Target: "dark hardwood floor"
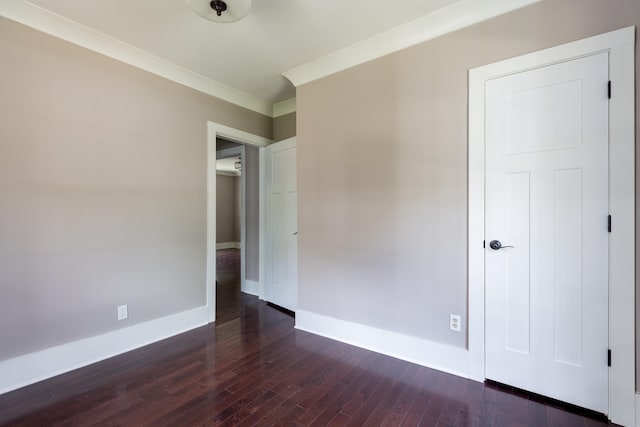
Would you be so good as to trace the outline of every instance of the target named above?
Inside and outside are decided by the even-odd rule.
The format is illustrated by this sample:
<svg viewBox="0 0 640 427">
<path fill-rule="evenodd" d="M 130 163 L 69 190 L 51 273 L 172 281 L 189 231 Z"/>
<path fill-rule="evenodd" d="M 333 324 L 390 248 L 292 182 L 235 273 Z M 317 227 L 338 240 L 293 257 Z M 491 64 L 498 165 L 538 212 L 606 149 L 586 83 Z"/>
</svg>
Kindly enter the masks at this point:
<svg viewBox="0 0 640 427">
<path fill-rule="evenodd" d="M 216 251 L 216 278 L 217 282 L 216 291 L 216 323 L 221 324 L 244 315 L 244 310 L 245 304 L 242 304 L 240 286 L 240 270 L 241 266 L 239 249 L 220 249 Z"/>
<path fill-rule="evenodd" d="M 296 330 L 292 317 L 250 296 L 229 291 L 238 304 L 234 307 L 229 301 L 219 300 L 222 313 L 215 325 L 209 325 L 13 392 L 0 396 L 0 425 L 15 426 L 118 426 L 187 426 L 210 425 L 235 426 L 402 426 L 598 426 L 607 424 L 551 403 L 543 403 L 514 391 L 467 380 Z"/>
</svg>

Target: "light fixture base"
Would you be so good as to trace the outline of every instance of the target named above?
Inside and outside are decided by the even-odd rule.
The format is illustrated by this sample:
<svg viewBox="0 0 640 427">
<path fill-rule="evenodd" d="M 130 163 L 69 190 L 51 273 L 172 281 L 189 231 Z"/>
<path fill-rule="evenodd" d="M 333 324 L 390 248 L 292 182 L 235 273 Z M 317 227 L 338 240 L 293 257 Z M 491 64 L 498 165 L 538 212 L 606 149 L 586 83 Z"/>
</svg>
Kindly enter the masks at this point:
<svg viewBox="0 0 640 427">
<path fill-rule="evenodd" d="M 227 5 L 224 1 L 218 0 L 212 0 L 210 3 L 210 7 L 215 11 L 218 17 L 221 17 L 222 12 L 226 11 L 227 9 Z"/>
<path fill-rule="evenodd" d="M 228 23 L 237 21 L 245 17 L 248 13 L 251 7 L 251 0 L 185 0 L 186 5 L 197 14 L 204 18 L 215 22 Z"/>
</svg>

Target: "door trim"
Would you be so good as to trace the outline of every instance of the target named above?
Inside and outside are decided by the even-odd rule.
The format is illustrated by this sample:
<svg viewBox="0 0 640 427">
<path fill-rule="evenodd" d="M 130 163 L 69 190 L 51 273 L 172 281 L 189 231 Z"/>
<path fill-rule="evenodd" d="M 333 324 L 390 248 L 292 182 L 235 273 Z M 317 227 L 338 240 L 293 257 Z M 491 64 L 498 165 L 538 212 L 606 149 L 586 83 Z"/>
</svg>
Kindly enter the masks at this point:
<svg viewBox="0 0 640 427">
<path fill-rule="evenodd" d="M 609 120 L 610 179 L 609 204 L 614 226 L 609 238 L 609 341 L 613 356 L 613 362 L 609 372 L 609 418 L 614 422 L 625 425 L 633 425 L 635 420 L 635 364 L 635 112 L 635 70 L 635 28 L 634 26 L 469 70 L 469 163 L 468 188 L 469 194 L 468 243 L 469 307 L 468 319 L 469 343 L 469 377 L 478 381 L 485 381 L 485 360 L 484 261 L 485 215 L 485 83 L 492 79 L 601 52 L 608 52 L 610 77 L 613 87 L 613 95 L 609 104 Z"/>
<path fill-rule="evenodd" d="M 209 121 L 207 125 L 207 225 L 206 248 L 206 296 L 207 318 L 209 323 L 215 322 L 216 314 L 216 264 L 215 260 L 216 242 L 216 160 L 217 156 L 216 147 L 217 138 L 222 138 L 235 142 L 260 148 L 268 146 L 272 141 L 269 139 L 217 123 Z M 259 210 L 259 221 L 260 227 L 259 238 L 261 247 L 264 240 L 264 230 L 262 226 L 264 214 L 263 201 L 261 195 Z M 263 276 L 261 267 L 259 275 L 259 288 L 262 289 Z M 259 265 L 263 265 L 263 251 L 262 248 L 259 252 Z M 262 172 L 259 171 L 260 182 L 263 178 Z M 259 187 L 262 188 L 262 182 Z"/>
</svg>

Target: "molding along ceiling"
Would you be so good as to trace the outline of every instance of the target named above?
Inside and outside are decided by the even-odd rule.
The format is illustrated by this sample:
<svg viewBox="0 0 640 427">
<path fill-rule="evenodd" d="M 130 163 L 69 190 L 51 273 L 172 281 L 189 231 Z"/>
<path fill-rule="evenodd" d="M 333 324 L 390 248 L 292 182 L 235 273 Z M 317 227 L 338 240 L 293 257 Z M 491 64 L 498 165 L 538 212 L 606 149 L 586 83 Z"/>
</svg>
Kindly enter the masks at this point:
<svg viewBox="0 0 640 427">
<path fill-rule="evenodd" d="M 273 118 L 278 117 L 295 112 L 296 110 L 296 98 L 291 98 L 293 99 L 286 100 L 273 105 Z"/>
<path fill-rule="evenodd" d="M 104 55 L 196 90 L 262 114 L 272 116 L 272 106 L 269 102 L 252 95 L 222 84 L 130 45 L 35 5 L 21 0 L 0 0 L 0 15 L 48 34 Z"/>
<path fill-rule="evenodd" d="M 391 4 L 386 0 L 268 0 L 253 0 L 252 8 L 246 17 L 234 23 L 215 23 L 202 18 L 191 10 L 183 0 L 55 0 L 0 0 L 0 15 L 49 34 L 207 94 L 270 117 L 277 117 L 295 111 L 295 86 L 300 85 L 438 36 L 536 2 L 541 0 L 395 0 Z"/>
<path fill-rule="evenodd" d="M 376 36 L 360 42 L 313 61 L 287 71 L 283 73 L 296 87 L 403 49 L 435 38 L 532 4 L 542 0 L 464 0 Z"/>
</svg>

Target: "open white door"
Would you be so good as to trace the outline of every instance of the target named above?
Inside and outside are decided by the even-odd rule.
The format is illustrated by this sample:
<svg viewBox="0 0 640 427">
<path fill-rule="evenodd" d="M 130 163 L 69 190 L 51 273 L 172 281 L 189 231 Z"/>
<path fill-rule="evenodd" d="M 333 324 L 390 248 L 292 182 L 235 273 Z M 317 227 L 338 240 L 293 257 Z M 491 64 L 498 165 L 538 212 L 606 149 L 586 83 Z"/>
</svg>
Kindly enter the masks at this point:
<svg viewBox="0 0 640 427">
<path fill-rule="evenodd" d="M 500 382 L 604 413 L 608 413 L 608 230 L 608 53 L 590 56 L 515 74 L 489 81 L 486 86 L 486 271 L 486 377 Z"/>
<path fill-rule="evenodd" d="M 264 299 L 294 312 L 297 307 L 297 194 L 296 171 L 296 141 L 294 137 L 283 141 L 269 145 L 265 150 L 266 215 L 265 273 Z"/>
</svg>

